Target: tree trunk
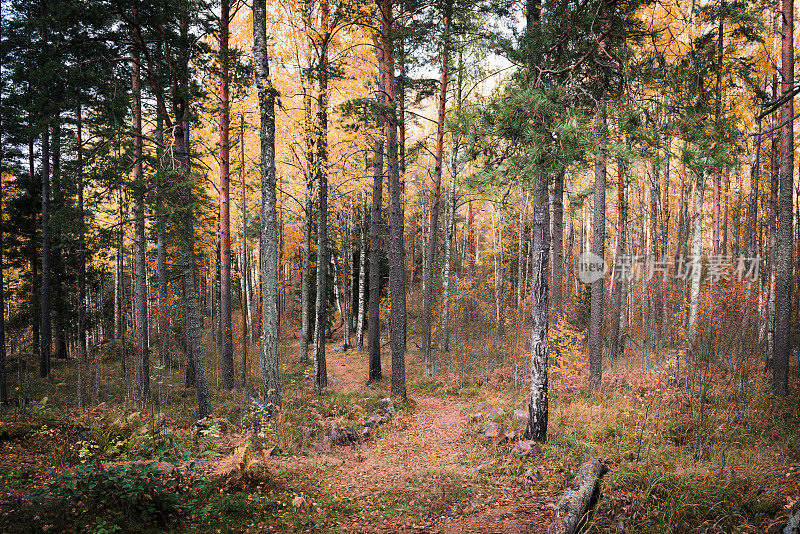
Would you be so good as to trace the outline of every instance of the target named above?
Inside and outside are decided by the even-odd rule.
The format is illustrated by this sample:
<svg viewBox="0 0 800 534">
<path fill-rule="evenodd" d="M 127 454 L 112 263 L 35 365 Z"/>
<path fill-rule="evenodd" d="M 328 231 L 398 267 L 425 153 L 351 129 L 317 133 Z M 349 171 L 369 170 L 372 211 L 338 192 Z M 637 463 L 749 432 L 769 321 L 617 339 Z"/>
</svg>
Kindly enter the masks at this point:
<svg viewBox="0 0 800 534">
<path fill-rule="evenodd" d="M 230 230 L 230 148 L 229 129 L 230 125 L 229 108 L 229 44 L 230 0 L 221 0 L 219 39 L 220 85 L 220 114 L 219 118 L 220 168 L 219 188 L 220 192 L 219 205 L 220 229 L 220 315 L 222 374 L 222 383 L 224 388 L 230 390 L 234 388 L 234 363 L 231 318 L 231 288 L 230 284 L 231 268 Z"/>
<path fill-rule="evenodd" d="M 793 265 L 792 260 L 794 243 L 793 226 L 793 185 L 794 143 L 793 125 L 794 115 L 793 97 L 789 97 L 781 107 L 780 114 L 781 123 L 780 140 L 781 146 L 780 173 L 780 190 L 778 200 L 777 227 L 777 242 L 775 262 L 775 330 L 773 364 L 773 392 L 780 397 L 788 394 L 788 371 L 791 346 L 792 288 L 791 282 Z M 782 27 L 782 93 L 787 96 L 794 88 L 794 47 L 793 43 L 794 19 L 794 0 L 783 0 Z"/>
<path fill-rule="evenodd" d="M 453 132 L 451 158 L 451 180 L 447 228 L 443 285 L 442 321 L 441 328 L 441 349 L 445 352 L 449 352 L 450 314 L 450 286 L 452 266 L 451 261 L 453 244 L 455 236 L 456 200 L 456 183 L 459 172 L 459 153 L 461 141 L 459 132 Z M 463 63 L 463 49 L 459 46 L 458 59 L 458 70 L 456 82 L 455 99 L 456 113 L 460 113 L 463 99 L 464 72 Z M 411 281 L 413 287 L 413 275 Z"/>
<path fill-rule="evenodd" d="M 660 255 L 658 260 L 662 262 L 666 262 L 669 242 L 669 222 L 670 218 L 669 199 L 671 150 L 672 142 L 671 138 L 667 137 L 664 144 L 663 185 L 661 189 L 662 197 L 661 202 Z M 667 277 L 666 273 L 663 273 L 660 282 L 660 294 L 659 299 L 662 306 L 657 311 L 659 315 L 659 340 L 663 345 L 666 341 L 669 334 L 668 328 L 671 323 L 668 320 L 669 316 L 669 301 L 666 297 Z M 662 265 L 666 266 L 668 264 L 664 263 Z"/>
<path fill-rule="evenodd" d="M 504 285 L 503 247 L 502 232 L 502 215 L 501 208 L 498 202 L 494 202 L 493 207 L 494 211 L 493 216 L 494 250 L 493 254 L 494 278 L 494 297 L 496 328 L 501 329 L 503 321 L 503 306 L 502 304 Z"/>
<path fill-rule="evenodd" d="M 438 231 L 443 160 L 444 125 L 447 99 L 447 87 L 449 79 L 449 66 L 451 11 L 451 7 L 449 3 L 444 6 L 444 22 L 442 60 L 436 133 L 435 164 L 430 205 L 430 215 L 427 248 L 423 269 L 424 285 L 422 326 L 423 360 L 429 373 L 431 369 L 431 332 L 433 285 L 433 274 L 438 246 Z"/>
<path fill-rule="evenodd" d="M 138 384 L 138 398 L 144 405 L 150 401 L 149 352 L 147 332 L 148 325 L 147 312 L 145 211 L 144 198 L 146 187 L 144 183 L 142 144 L 142 114 L 140 68 L 138 58 L 135 57 L 132 63 L 132 70 L 131 77 L 133 98 L 134 156 L 133 177 L 134 199 L 134 258 L 135 286 L 133 291 L 135 304 L 136 330 L 136 348 Z M 138 17 L 134 8 L 134 20 Z"/>
<path fill-rule="evenodd" d="M 597 131 L 596 148 L 596 158 L 594 170 L 594 192 L 592 252 L 601 259 L 604 257 L 605 225 L 606 150 L 605 139 L 605 97 L 603 96 L 598 104 L 595 117 Z M 596 390 L 600 388 L 602 379 L 603 322 L 604 300 L 604 279 L 600 278 L 591 284 L 591 296 L 589 338 L 589 353 L 590 383 L 591 389 Z"/>
<path fill-rule="evenodd" d="M 5 294 L 3 270 L 4 264 L 3 259 L 3 211 L 2 207 L 3 197 L 3 193 L 2 180 L 0 180 L 0 404 L 4 406 L 8 404 L 8 398 L 6 376 L 6 350 L 5 327 Z M 0 118 L 0 166 L 2 163 L 4 154 L 3 151 L 4 146 L 2 136 L 2 123 Z M 0 101 L 2 97 L 2 79 L 0 76 Z M 2 71 L 2 54 L 0 54 L 0 74 Z M 80 405 L 80 381 L 79 383 L 79 407 Z M 80 119 L 78 123 L 80 126 Z"/>
<path fill-rule="evenodd" d="M 661 235 L 661 253 L 660 260 L 666 260 L 669 237 L 669 222 L 670 218 L 669 199 L 670 173 L 670 161 L 672 141 L 669 137 L 665 141 L 663 179 L 661 209 L 661 218 L 660 216 L 661 227 L 660 231 Z"/>
<path fill-rule="evenodd" d="M 621 325 L 624 312 L 623 303 L 623 285 L 628 282 L 621 276 L 617 277 L 614 271 L 614 288 L 611 333 L 609 357 L 613 360 L 624 353 L 624 339 Z M 628 166 L 622 161 L 618 162 L 617 207 L 617 239 L 614 264 L 618 266 L 625 253 L 627 238 L 626 232 L 627 226 L 627 204 L 625 200 L 625 180 Z"/>
<path fill-rule="evenodd" d="M 451 260 L 453 241 L 455 229 L 456 192 L 457 160 L 457 148 L 454 146 L 452 169 L 452 175 L 448 200 L 448 207 L 446 221 L 445 252 L 443 271 L 443 291 L 441 334 L 441 350 L 445 352 L 449 352 L 449 320 L 450 298 L 451 264 Z"/>
<path fill-rule="evenodd" d="M 340 326 L 343 326 L 344 320 L 344 313 L 345 313 L 339 288 L 338 272 L 339 272 L 338 266 L 335 257 L 331 257 L 329 263 L 329 265 L 333 272 L 333 278 L 334 300 L 340 320 Z"/>
<path fill-rule="evenodd" d="M 722 115 L 722 66 L 724 47 L 724 13 L 725 1 L 721 2 L 717 33 L 716 66 L 716 118 L 718 122 Z M 720 208 L 721 186 L 721 173 L 719 169 L 715 169 L 713 176 L 712 213 L 713 211 L 712 242 L 713 255 L 716 256 L 720 254 Z"/>
<path fill-rule="evenodd" d="M 51 293 L 55 343 L 54 344 L 56 359 L 67 360 L 67 352 L 65 332 L 65 322 L 66 308 L 64 280 L 65 276 L 65 267 L 62 255 L 65 234 L 61 225 L 55 225 L 51 230 Z M 66 207 L 65 186 L 61 171 L 61 154 L 62 150 L 61 137 L 61 112 L 58 108 L 55 112 L 51 135 L 52 177 L 51 190 L 52 194 L 51 205 L 57 214 Z"/>
<path fill-rule="evenodd" d="M 246 386 L 248 370 L 247 362 L 248 350 L 248 339 L 251 317 L 250 319 L 249 286 L 249 269 L 247 245 L 247 213 L 246 204 L 247 200 L 246 187 L 244 137 L 244 115 L 240 116 L 240 172 L 241 194 L 242 209 L 241 213 L 242 225 L 242 239 L 240 259 L 241 274 L 242 316 L 242 373 L 241 377 L 242 386 Z"/>
<path fill-rule="evenodd" d="M 761 119 L 756 120 L 757 134 L 755 138 L 755 151 L 754 159 L 751 165 L 750 187 L 747 211 L 748 209 L 747 218 L 746 241 L 745 247 L 747 256 L 751 258 L 755 257 L 756 253 L 756 244 L 757 206 L 759 189 L 760 175 L 761 141 L 762 130 Z"/>
<path fill-rule="evenodd" d="M 518 230 L 518 234 L 517 275 L 517 306 L 521 309 L 524 298 L 524 264 L 525 232 L 526 214 L 529 198 L 529 191 L 526 190 L 524 200 L 519 207 Z"/>
<path fill-rule="evenodd" d="M 405 363 L 405 299 L 404 276 L 403 221 L 402 193 L 399 174 L 397 132 L 397 118 L 392 114 L 386 120 L 387 161 L 389 184 L 389 219 L 390 235 L 389 258 L 390 267 L 389 278 L 391 311 L 390 332 L 390 342 L 392 357 L 392 370 L 391 393 L 402 398 L 406 398 Z M 381 0 L 380 6 L 382 47 L 384 54 L 384 70 L 385 90 L 388 106 L 393 107 L 395 103 L 394 48 L 392 33 L 393 14 L 392 10 L 393 0 Z"/>
<path fill-rule="evenodd" d="M 260 117 L 262 209 L 261 216 L 262 225 L 261 234 L 261 262 L 266 271 L 262 271 L 262 368 L 264 391 L 264 404 L 274 409 L 281 408 L 281 380 L 279 362 L 279 340 L 277 326 L 277 221 L 275 160 L 275 102 L 276 92 L 271 83 L 268 58 L 266 26 L 266 0 L 253 0 L 253 46 L 255 82 L 258 92 Z"/>
<path fill-rule="evenodd" d="M 220 301 L 220 249 L 219 242 L 217 242 L 213 256 L 209 256 L 208 282 L 207 287 L 208 293 L 208 305 L 210 317 L 210 323 L 209 325 L 218 366 L 220 364 L 221 340 Z M 217 378 L 217 386 L 219 386 L 219 372 Z M 219 230 L 219 218 L 216 223 Z"/>
<path fill-rule="evenodd" d="M 126 342 L 125 344 L 127 322 L 126 321 L 125 298 L 125 285 L 124 272 L 125 256 L 123 222 L 126 217 L 126 210 L 124 206 L 123 198 L 122 184 L 120 184 L 119 195 L 119 230 L 117 238 L 118 242 L 116 253 L 116 265 L 115 278 L 116 292 L 115 299 L 116 316 L 118 320 L 117 327 L 117 337 L 120 342 L 120 359 L 121 373 L 123 380 L 127 381 L 128 378 Z"/>
<path fill-rule="evenodd" d="M 702 271 L 700 259 L 702 248 L 702 223 L 704 192 L 704 178 L 702 173 L 697 173 L 694 194 L 694 212 L 692 218 L 693 238 L 691 262 L 692 267 L 691 274 L 691 284 L 690 293 L 688 346 L 687 358 L 693 360 L 695 356 L 696 345 L 695 341 L 696 335 L 699 291 Z"/>
<path fill-rule="evenodd" d="M 643 357 L 644 368 L 649 369 L 652 356 L 657 353 L 661 338 L 661 330 L 662 324 L 661 317 L 662 301 L 661 288 L 655 273 L 648 283 L 650 296 L 648 300 L 649 314 L 649 326 L 646 330 L 644 358 Z M 650 249 L 648 253 L 652 261 L 660 261 L 659 255 L 661 251 L 660 240 L 660 218 L 661 210 L 659 205 L 661 200 L 660 183 L 660 169 L 657 153 L 653 165 L 653 172 L 651 176 L 649 191 L 650 199 Z"/>
<path fill-rule="evenodd" d="M 77 171 L 78 201 L 78 217 L 79 271 L 78 276 L 79 290 L 78 351 L 78 406 L 83 407 L 83 374 L 87 360 L 88 350 L 87 323 L 86 263 L 85 217 L 84 200 L 82 120 L 81 104 L 78 104 L 76 112 L 76 127 Z M 2 249 L 2 242 L 0 237 L 0 249 Z M 3 303 L 0 302 L 0 309 Z"/>
<path fill-rule="evenodd" d="M 550 253 L 548 190 L 547 184 L 543 178 L 534 179 L 532 188 L 533 218 L 532 285 L 532 317 L 531 340 L 529 419 L 525 434 L 527 438 L 542 442 L 546 440 L 548 421 L 548 363 L 549 343 L 548 339 L 549 319 L 548 264 Z"/>
<path fill-rule="evenodd" d="M 305 208 L 304 212 L 303 227 L 302 263 L 301 272 L 301 326 L 300 349 L 299 360 L 302 362 L 308 362 L 308 345 L 311 334 L 310 329 L 311 324 L 310 317 L 310 267 L 311 245 L 311 233 L 313 202 L 313 179 L 307 178 L 306 185 Z"/>
<path fill-rule="evenodd" d="M 170 327 L 167 292 L 166 223 L 166 216 L 164 206 L 164 170 L 161 164 L 164 150 L 164 129 L 163 125 L 164 119 L 161 113 L 158 109 L 157 116 L 156 136 L 157 148 L 156 153 L 158 162 L 156 170 L 157 174 L 156 183 L 156 231 L 157 253 L 158 316 L 158 328 L 159 360 L 162 366 L 168 367 L 171 363 L 171 351 L 168 343 Z"/>
<path fill-rule="evenodd" d="M 771 137 L 771 175 L 769 205 L 769 255 L 768 262 L 769 268 L 766 328 L 767 337 L 766 368 L 771 371 L 773 367 L 774 347 L 775 305 L 776 261 L 778 207 L 780 177 L 779 173 L 780 157 L 779 147 L 780 143 L 780 130 L 778 126 L 777 114 L 773 114 L 773 131 Z M 777 99 L 777 75 L 773 72 L 772 86 L 773 101 Z"/>
<path fill-rule="evenodd" d="M 343 300 L 343 350 L 350 349 L 351 343 L 352 314 L 351 305 L 352 291 L 350 285 L 351 279 L 350 264 L 352 256 L 351 246 L 352 240 L 351 236 L 352 220 L 352 215 L 354 208 L 353 202 L 351 197 L 344 230 L 342 233 L 342 253 L 343 257 L 342 278 Z"/>
<path fill-rule="evenodd" d="M 380 350 L 380 299 L 381 277 L 381 246 L 383 158 L 384 145 L 383 132 L 385 119 L 381 113 L 377 119 L 377 127 L 373 151 L 373 184 L 370 229 L 369 274 L 368 350 L 369 356 L 369 382 L 381 380 L 382 376 Z M 379 66 L 377 94 L 377 99 L 380 104 L 386 103 L 384 94 L 385 82 L 384 70 L 385 54 L 378 42 L 376 48 Z"/>
<path fill-rule="evenodd" d="M 40 377 L 48 377 L 50 373 L 51 346 L 52 342 L 51 323 L 51 250 L 50 227 L 50 151 L 49 128 L 45 127 L 42 138 L 41 156 L 42 160 L 41 175 L 41 192 L 42 206 L 41 215 L 42 237 L 41 282 L 40 313 L 41 326 L 40 331 L 40 360 L 39 373 Z"/>
<path fill-rule="evenodd" d="M 40 329 L 41 321 L 39 305 L 40 287 L 37 285 L 39 280 L 39 264 L 36 240 L 37 236 L 36 228 L 38 223 L 36 212 L 32 213 L 30 241 L 29 243 L 32 283 L 32 297 L 30 302 L 33 318 L 32 322 L 33 354 L 40 355 Z M 30 198 L 35 199 L 39 192 L 35 179 L 35 167 L 34 140 L 31 136 L 28 141 L 29 175 Z M 29 126 L 33 120 L 29 117 Z"/>
<path fill-rule="evenodd" d="M 359 264 L 359 273 L 357 325 L 356 328 L 356 344 L 358 348 L 363 348 L 363 332 L 365 308 L 366 264 L 366 257 L 367 253 L 366 244 L 366 236 L 367 232 L 366 223 L 366 196 L 362 191 L 361 196 L 360 238 L 359 243 L 360 247 Z"/>
<path fill-rule="evenodd" d="M 326 353 L 325 339 L 328 311 L 327 269 L 329 265 L 327 232 L 328 190 L 328 70 L 329 16 L 329 0 L 321 0 L 320 9 L 322 40 L 318 77 L 317 142 L 317 151 L 316 162 L 318 193 L 316 304 L 314 374 L 314 388 L 318 395 L 327 385 Z"/>
<path fill-rule="evenodd" d="M 563 201 L 565 170 L 560 170 L 556 174 L 553 186 L 552 208 L 553 212 L 552 231 L 552 257 L 553 261 L 552 272 L 552 304 L 556 321 L 563 315 L 563 271 L 564 267 L 563 242 L 564 229 L 563 216 Z"/>
<path fill-rule="evenodd" d="M 722 186 L 721 197 L 721 201 L 723 205 L 722 214 L 721 254 L 724 256 L 728 256 L 728 223 L 730 216 L 729 212 L 730 208 L 729 198 L 730 186 L 730 170 L 726 169 L 724 173 L 724 180 Z"/>
<path fill-rule="evenodd" d="M 303 238 L 301 280 L 301 334 L 299 360 L 303 362 L 308 362 L 308 344 L 311 338 L 310 297 L 310 270 L 312 219 L 314 204 L 313 194 L 314 182 L 316 176 L 313 131 L 315 127 L 312 112 L 312 101 L 307 78 L 303 75 L 304 137 L 306 162 L 305 175 L 305 197 L 303 227 Z M 311 28 L 309 9 L 303 9 L 303 22 L 306 27 Z"/>
<path fill-rule="evenodd" d="M 574 287 L 575 283 L 574 278 L 574 251 L 575 243 L 574 226 L 575 212 L 574 201 L 568 197 L 569 202 L 568 213 L 567 240 L 565 250 L 565 281 L 563 297 L 566 303 L 571 309 L 570 303 L 575 292 Z"/>
<path fill-rule="evenodd" d="M 199 414 L 201 418 L 212 414 L 210 395 L 207 384 L 198 298 L 194 246 L 194 232 L 193 217 L 185 217 L 182 223 L 181 236 L 182 268 L 184 292 L 185 317 L 188 342 L 187 346 L 197 395 Z M 187 128 L 182 122 L 178 122 L 174 130 L 174 151 L 184 173 L 190 173 L 189 152 L 189 134 Z M 191 186 L 185 181 L 182 186 L 181 201 L 184 206 L 191 206 L 192 198 Z"/>
</svg>

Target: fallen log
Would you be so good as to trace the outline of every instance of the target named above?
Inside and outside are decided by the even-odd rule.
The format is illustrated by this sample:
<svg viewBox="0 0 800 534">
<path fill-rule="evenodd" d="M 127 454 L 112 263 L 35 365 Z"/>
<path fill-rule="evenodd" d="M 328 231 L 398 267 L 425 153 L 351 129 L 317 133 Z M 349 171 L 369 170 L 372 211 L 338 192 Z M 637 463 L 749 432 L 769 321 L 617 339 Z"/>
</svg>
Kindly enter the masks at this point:
<svg viewBox="0 0 800 534">
<path fill-rule="evenodd" d="M 783 529 L 781 534 L 796 534 L 800 533 L 800 509 L 794 515 L 790 516 L 786 525 Z"/>
<path fill-rule="evenodd" d="M 553 515 L 553 519 L 547 529 L 547 534 L 575 534 L 578 530 L 582 520 L 588 511 L 599 485 L 599 480 L 606 471 L 606 466 L 593 457 L 582 465 L 572 483 L 556 506 Z"/>
</svg>

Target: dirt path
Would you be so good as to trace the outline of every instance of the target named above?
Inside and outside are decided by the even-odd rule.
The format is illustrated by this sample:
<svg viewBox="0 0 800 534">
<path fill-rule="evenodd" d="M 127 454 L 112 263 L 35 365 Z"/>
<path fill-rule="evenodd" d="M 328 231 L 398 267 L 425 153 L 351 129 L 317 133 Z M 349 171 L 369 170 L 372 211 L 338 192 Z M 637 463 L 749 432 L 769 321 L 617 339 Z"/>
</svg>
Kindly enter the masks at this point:
<svg viewBox="0 0 800 534">
<path fill-rule="evenodd" d="M 300 459 L 300 469 L 322 484 L 333 498 L 357 509 L 348 522 L 337 526 L 337 532 L 406 532 L 510 534 L 543 530 L 550 513 L 550 504 L 558 497 L 551 492 L 533 491 L 523 486 L 518 475 L 505 475 L 499 467 L 508 457 L 479 442 L 467 419 L 476 409 L 470 402 L 455 397 L 423 395 L 410 391 L 410 396 L 417 404 L 412 414 L 398 413 L 374 438 L 353 447 L 335 448 L 329 454 L 313 455 Z M 327 359 L 333 388 L 348 391 L 363 391 L 366 372 L 363 357 L 330 350 Z"/>
</svg>

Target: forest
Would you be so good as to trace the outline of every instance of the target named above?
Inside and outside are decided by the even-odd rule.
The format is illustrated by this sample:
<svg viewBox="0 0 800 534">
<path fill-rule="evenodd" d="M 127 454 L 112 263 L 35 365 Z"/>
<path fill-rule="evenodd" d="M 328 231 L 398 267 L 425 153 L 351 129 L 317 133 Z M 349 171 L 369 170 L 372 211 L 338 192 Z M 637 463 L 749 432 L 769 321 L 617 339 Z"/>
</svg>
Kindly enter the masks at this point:
<svg viewBox="0 0 800 534">
<path fill-rule="evenodd" d="M 800 269 L 800 178 L 795 182 L 795 0 L 0 0 L 0 532 L 254 532 L 498 534 L 546 533 L 800 533 Z"/>
</svg>

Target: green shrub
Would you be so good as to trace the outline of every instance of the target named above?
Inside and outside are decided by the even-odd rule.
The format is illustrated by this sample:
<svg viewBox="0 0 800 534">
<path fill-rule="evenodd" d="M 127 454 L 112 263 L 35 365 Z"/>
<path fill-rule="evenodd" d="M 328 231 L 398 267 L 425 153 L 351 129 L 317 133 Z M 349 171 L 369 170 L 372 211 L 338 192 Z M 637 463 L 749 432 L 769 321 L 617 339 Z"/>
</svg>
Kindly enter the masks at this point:
<svg viewBox="0 0 800 534">
<path fill-rule="evenodd" d="M 34 510 L 42 524 L 50 524 L 58 531 L 123 532 L 138 532 L 158 529 L 183 513 L 182 506 L 188 491 L 181 474 L 175 465 L 171 471 L 163 473 L 155 462 L 107 467 L 97 460 L 77 467 L 76 471 L 57 474 L 50 483 L 31 492 L 28 514 L 33 515 Z"/>
</svg>

